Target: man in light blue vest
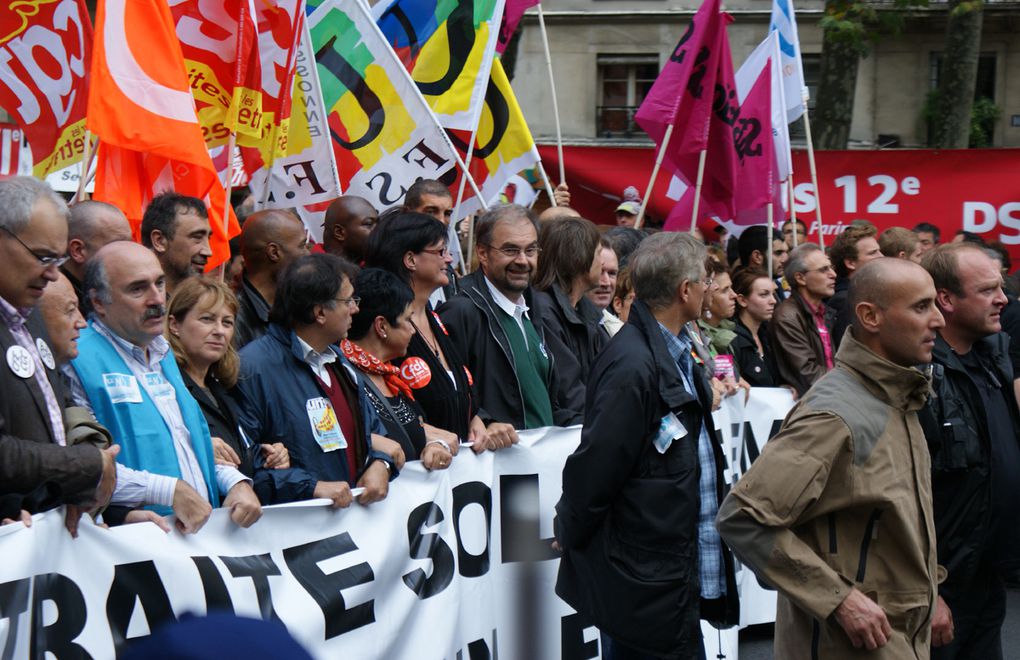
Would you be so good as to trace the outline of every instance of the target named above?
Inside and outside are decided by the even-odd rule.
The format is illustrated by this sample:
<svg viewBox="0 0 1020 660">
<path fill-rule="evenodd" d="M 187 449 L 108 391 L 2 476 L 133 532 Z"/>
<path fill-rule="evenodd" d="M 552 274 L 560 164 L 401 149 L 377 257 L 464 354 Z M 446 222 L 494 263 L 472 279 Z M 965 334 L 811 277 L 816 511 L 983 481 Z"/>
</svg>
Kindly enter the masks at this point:
<svg viewBox="0 0 1020 660">
<path fill-rule="evenodd" d="M 214 506 L 229 507 L 233 521 L 246 528 L 261 517 L 261 508 L 249 482 L 234 466 L 215 465 L 208 427 L 200 408 L 183 383 L 171 349 L 162 334 L 166 311 L 165 275 L 154 253 L 133 242 L 119 241 L 103 247 L 87 265 L 84 285 L 94 309 L 89 326 L 79 336 L 79 356 L 72 362 L 84 399 L 75 402 L 87 406 L 122 445 L 113 504 L 130 507 L 147 506 L 162 514 L 175 513 L 180 531 L 195 533 L 207 520 Z"/>
</svg>

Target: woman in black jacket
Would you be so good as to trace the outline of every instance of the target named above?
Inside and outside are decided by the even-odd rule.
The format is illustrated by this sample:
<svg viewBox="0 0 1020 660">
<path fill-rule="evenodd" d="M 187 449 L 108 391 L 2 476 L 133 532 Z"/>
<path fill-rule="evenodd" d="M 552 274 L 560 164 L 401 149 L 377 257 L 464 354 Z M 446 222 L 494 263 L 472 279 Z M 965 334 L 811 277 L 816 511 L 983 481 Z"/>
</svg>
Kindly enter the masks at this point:
<svg viewBox="0 0 1020 660">
<path fill-rule="evenodd" d="M 177 287 L 168 305 L 167 316 L 167 335 L 186 387 L 199 404 L 209 426 L 217 462 L 233 464 L 246 476 L 252 479 L 254 490 L 263 504 L 291 501 L 302 498 L 298 495 L 314 478 L 303 470 L 291 469 L 288 450 L 280 443 L 258 445 L 251 441 L 240 424 L 236 404 L 227 392 L 237 383 L 240 361 L 232 342 L 238 303 L 234 294 L 223 282 L 207 278 L 188 278 Z"/>
<path fill-rule="evenodd" d="M 768 339 L 766 325 L 771 318 L 776 304 L 775 291 L 776 285 L 764 271 L 746 267 L 735 272 L 732 277 L 732 289 L 737 294 L 736 337 L 730 342 L 728 352 L 733 355 L 739 375 L 753 387 L 777 387 Z"/>
</svg>

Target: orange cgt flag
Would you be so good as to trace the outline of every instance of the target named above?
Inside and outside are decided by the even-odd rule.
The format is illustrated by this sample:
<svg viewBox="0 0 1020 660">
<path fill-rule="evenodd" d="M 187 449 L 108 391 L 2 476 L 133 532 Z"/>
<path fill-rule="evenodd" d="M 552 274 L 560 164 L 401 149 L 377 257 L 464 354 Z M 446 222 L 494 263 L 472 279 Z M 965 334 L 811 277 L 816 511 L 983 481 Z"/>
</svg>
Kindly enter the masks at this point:
<svg viewBox="0 0 1020 660">
<path fill-rule="evenodd" d="M 143 211 L 153 196 L 169 189 L 204 200 L 209 210 L 212 254 L 206 268 L 212 269 L 229 259 L 228 240 L 240 230 L 208 152 L 199 125 L 180 46 L 166 0 L 98 0 L 95 35 L 86 126 L 100 138 L 94 198 L 119 206 L 127 215 L 138 239 Z M 228 223 L 224 226 L 225 209 Z"/>
</svg>

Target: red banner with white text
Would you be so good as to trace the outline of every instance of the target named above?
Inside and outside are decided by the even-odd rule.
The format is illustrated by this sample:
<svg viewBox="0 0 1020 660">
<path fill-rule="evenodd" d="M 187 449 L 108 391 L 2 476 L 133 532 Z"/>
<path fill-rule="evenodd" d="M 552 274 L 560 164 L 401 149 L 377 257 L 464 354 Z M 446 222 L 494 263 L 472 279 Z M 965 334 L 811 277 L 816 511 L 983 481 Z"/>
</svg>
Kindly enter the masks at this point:
<svg viewBox="0 0 1020 660">
<path fill-rule="evenodd" d="M 988 241 L 1002 241 L 1015 261 L 1020 261 L 1020 149 L 904 150 L 871 151 L 816 151 L 825 244 L 855 218 L 872 221 L 880 231 L 892 226 L 912 227 L 921 222 L 929 222 L 941 228 L 944 242 L 961 229 L 976 233 Z M 624 187 L 634 186 L 644 195 L 656 156 L 652 148 L 599 146 L 564 146 L 564 158 L 573 207 L 596 223 L 613 224 L 615 207 L 621 203 Z M 810 180 L 806 151 L 793 152 L 795 204 L 796 215 L 809 226 L 811 240 L 817 240 L 816 206 L 819 199 Z M 661 170 L 646 213 L 654 219 L 665 219 L 676 202 L 666 196 L 671 176 Z M 547 171 L 557 171 L 555 144 L 538 146 Z M 788 212 L 776 210 L 776 219 L 786 219 Z"/>
</svg>

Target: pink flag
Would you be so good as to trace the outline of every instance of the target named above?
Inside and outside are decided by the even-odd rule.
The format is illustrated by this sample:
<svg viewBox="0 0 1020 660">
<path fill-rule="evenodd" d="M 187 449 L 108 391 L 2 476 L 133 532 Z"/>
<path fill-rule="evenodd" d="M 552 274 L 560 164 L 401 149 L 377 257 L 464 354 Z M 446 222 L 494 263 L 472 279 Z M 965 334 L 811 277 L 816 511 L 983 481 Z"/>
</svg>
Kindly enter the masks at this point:
<svg viewBox="0 0 1020 660">
<path fill-rule="evenodd" d="M 766 221 L 765 206 L 773 200 L 777 189 L 776 180 L 776 166 L 771 119 L 771 64 L 766 64 L 740 108 L 740 115 L 734 127 L 733 133 L 735 152 L 737 159 L 737 184 L 735 193 L 735 223 L 742 225 L 759 224 Z"/>
<path fill-rule="evenodd" d="M 699 152 L 707 148 L 710 116 L 720 51 L 719 33 L 724 29 L 719 0 L 705 0 L 688 27 L 636 113 L 635 121 L 661 147 L 668 125 L 674 125 L 674 132 L 665 151 L 665 159 L 672 169 L 693 184 L 696 177 Z"/>
<path fill-rule="evenodd" d="M 733 19 L 727 14 L 723 14 L 718 35 L 718 69 L 716 73 L 707 147 L 706 163 L 701 193 L 705 212 L 724 218 L 732 218 L 734 213 L 734 198 L 738 155 L 735 149 L 735 130 L 740 118 L 740 109 L 726 27 Z"/>
<path fill-rule="evenodd" d="M 501 56 L 507 47 L 517 28 L 526 10 L 531 7 L 541 4 L 539 0 L 506 0 L 504 8 L 504 12 L 497 41 L 496 49 L 496 53 Z"/>
</svg>

